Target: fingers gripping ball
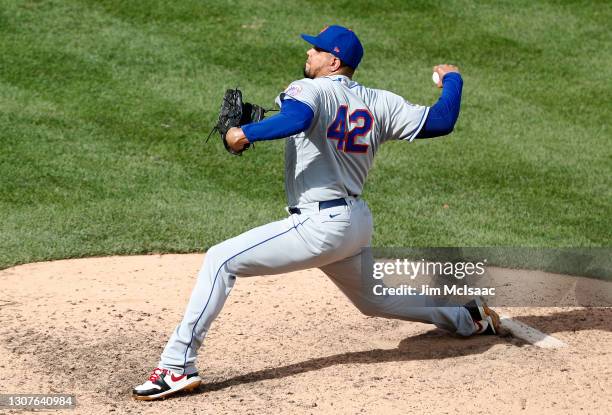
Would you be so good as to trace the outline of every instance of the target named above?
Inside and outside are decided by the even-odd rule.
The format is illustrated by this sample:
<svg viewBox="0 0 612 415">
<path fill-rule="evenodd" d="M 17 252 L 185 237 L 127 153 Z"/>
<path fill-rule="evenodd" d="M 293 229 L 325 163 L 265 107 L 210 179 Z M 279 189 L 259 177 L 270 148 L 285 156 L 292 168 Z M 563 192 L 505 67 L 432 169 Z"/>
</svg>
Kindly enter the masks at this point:
<svg viewBox="0 0 612 415">
<path fill-rule="evenodd" d="M 228 89 L 225 94 L 220 108 L 218 121 L 211 134 L 216 130 L 220 133 L 221 138 L 225 148 L 229 152 L 234 155 L 241 155 L 243 151 L 249 148 L 250 144 L 246 144 L 242 150 L 238 151 L 233 150 L 227 143 L 226 136 L 229 129 L 233 127 L 237 127 L 254 122 L 258 122 L 264 118 L 265 110 L 261 107 L 254 104 L 243 102 L 242 93 L 238 88 L 234 89 Z"/>
</svg>

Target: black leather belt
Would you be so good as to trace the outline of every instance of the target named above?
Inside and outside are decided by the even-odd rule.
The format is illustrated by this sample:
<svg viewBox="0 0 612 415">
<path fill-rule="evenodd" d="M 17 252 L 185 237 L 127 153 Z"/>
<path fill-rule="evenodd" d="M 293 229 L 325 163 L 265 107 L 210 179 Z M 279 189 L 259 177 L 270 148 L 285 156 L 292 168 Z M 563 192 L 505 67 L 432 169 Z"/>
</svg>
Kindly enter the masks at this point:
<svg viewBox="0 0 612 415">
<path fill-rule="evenodd" d="M 347 204 L 346 200 L 344 198 L 340 198 L 338 199 L 337 199 L 326 201 L 319 202 L 319 210 L 321 210 L 339 206 L 346 206 Z M 289 211 L 290 214 L 300 214 L 301 212 L 299 208 L 297 207 L 289 207 L 288 211 Z"/>
</svg>

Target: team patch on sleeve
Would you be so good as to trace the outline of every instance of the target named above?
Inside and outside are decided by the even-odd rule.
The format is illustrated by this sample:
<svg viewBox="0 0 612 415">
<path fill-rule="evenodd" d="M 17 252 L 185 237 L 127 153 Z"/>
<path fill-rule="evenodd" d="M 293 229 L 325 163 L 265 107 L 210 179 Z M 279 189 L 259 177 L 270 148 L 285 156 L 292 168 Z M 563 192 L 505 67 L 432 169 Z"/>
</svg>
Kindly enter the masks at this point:
<svg viewBox="0 0 612 415">
<path fill-rule="evenodd" d="M 302 87 L 301 86 L 296 84 L 291 84 L 284 92 L 284 94 L 291 97 L 296 97 L 300 95 L 302 91 Z"/>
</svg>

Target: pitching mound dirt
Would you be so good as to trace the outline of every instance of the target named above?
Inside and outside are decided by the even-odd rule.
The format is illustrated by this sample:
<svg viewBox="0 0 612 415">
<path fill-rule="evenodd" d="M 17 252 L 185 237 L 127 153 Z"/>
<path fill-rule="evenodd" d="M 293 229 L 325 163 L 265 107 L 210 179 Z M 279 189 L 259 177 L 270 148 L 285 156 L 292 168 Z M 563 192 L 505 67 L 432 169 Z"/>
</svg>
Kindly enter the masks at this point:
<svg viewBox="0 0 612 415">
<path fill-rule="evenodd" d="M 77 395 L 77 409 L 62 412 L 77 414 L 170 413 L 174 415 L 201 413 L 315 413 L 370 413 L 379 414 L 412 413 L 606 413 L 612 405 L 612 308 L 507 308 L 500 311 L 563 341 L 570 347 L 556 350 L 541 349 L 512 338 L 484 337 L 461 339 L 428 325 L 366 317 L 360 314 L 319 270 L 312 270 L 277 276 L 240 279 L 200 352 L 199 368 L 204 382 L 195 393 L 182 395 L 160 402 L 138 402 L 130 398 L 131 387 L 145 380 L 183 312 L 203 255 L 161 255 L 151 256 L 95 258 L 30 264 L 0 271 L 0 393 L 69 393 Z"/>
</svg>

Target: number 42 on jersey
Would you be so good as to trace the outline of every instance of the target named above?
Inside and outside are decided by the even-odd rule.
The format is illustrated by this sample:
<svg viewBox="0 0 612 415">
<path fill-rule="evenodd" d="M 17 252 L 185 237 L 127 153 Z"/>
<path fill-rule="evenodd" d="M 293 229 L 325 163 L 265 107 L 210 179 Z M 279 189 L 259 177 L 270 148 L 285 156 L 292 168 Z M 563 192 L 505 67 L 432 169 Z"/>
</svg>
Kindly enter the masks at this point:
<svg viewBox="0 0 612 415">
<path fill-rule="evenodd" d="M 373 124 L 373 118 L 370 112 L 366 109 L 357 109 L 348 114 L 349 109 L 347 105 L 341 105 L 338 110 L 335 119 L 329 126 L 327 130 L 327 138 L 333 140 L 338 140 L 337 149 L 346 153 L 367 153 L 369 144 L 361 144 L 357 142 L 360 137 L 364 137 L 371 131 Z"/>
</svg>

